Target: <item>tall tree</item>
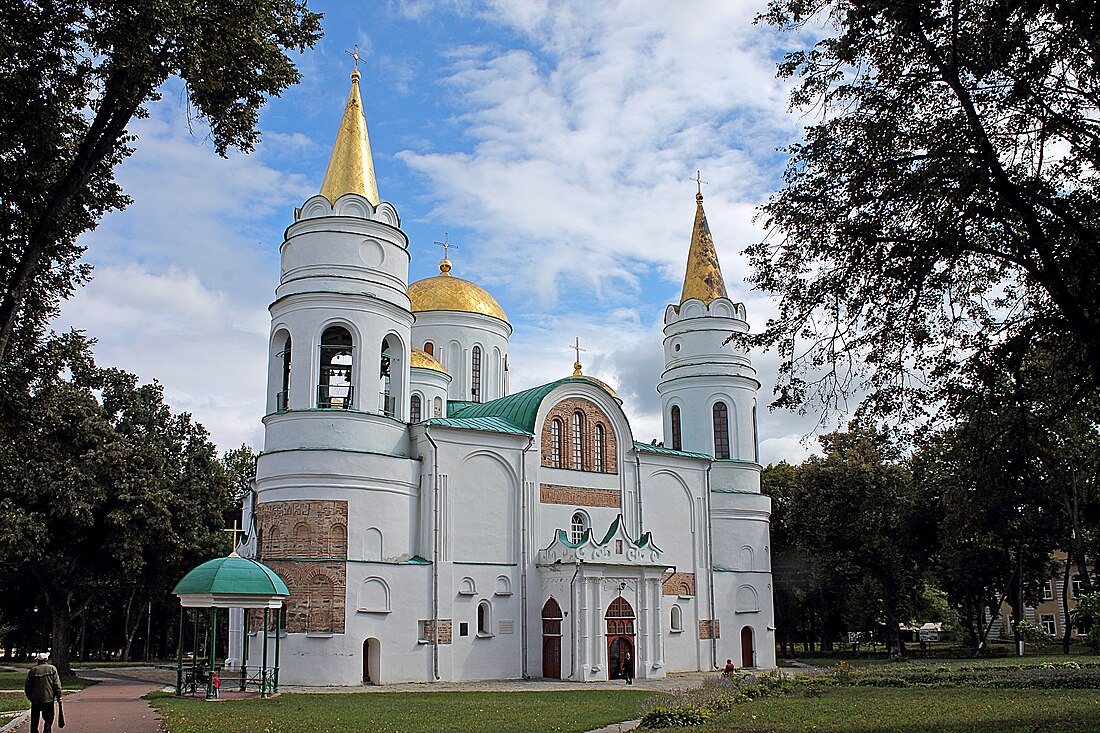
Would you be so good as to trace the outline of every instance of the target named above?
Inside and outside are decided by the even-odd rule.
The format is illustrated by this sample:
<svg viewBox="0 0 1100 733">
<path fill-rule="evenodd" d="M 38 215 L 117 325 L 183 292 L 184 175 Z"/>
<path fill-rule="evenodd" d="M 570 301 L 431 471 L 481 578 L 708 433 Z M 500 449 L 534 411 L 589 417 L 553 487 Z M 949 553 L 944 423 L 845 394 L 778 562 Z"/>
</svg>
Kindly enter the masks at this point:
<svg viewBox="0 0 1100 733">
<path fill-rule="evenodd" d="M 951 389 L 970 356 L 1017 359 L 1036 338 L 1056 345 L 1061 370 L 1079 377 L 1063 399 L 1067 405 L 1100 386 L 1100 180 L 1100 46 L 1100 15 L 1093 0 L 773 0 L 761 20 L 790 31 L 825 24 L 827 37 L 809 49 L 788 54 L 779 67 L 780 76 L 798 80 L 790 105 L 821 120 L 806 129 L 804 141 L 790 147 L 785 185 L 762 210 L 770 235 L 749 249 L 755 286 L 780 295 L 779 313 L 752 343 L 778 347 L 782 363 L 776 404 L 800 407 L 817 400 L 831 406 L 856 384 L 870 390 L 863 406 L 868 413 L 904 419 Z"/>
<path fill-rule="evenodd" d="M 125 606 L 124 645 L 130 646 L 143 610 L 154 595 L 165 594 L 186 568 L 215 555 L 224 544 L 224 514 L 230 502 L 228 477 L 202 427 L 193 423 L 188 414 L 172 415 L 157 384 L 139 385 L 133 374 L 95 367 L 86 339 L 76 333 L 48 339 L 0 367 L 0 518 L 6 529 L 0 536 L 0 581 L 36 588 L 50 612 L 53 656 L 60 669 L 67 670 L 72 646 L 71 624 L 93 603 L 110 595 L 114 607 Z"/>
<path fill-rule="evenodd" d="M 223 156 L 231 146 L 250 151 L 258 139 L 257 116 L 266 99 L 298 81 L 299 74 L 286 51 L 311 47 L 320 36 L 320 15 L 308 11 L 304 1 L 291 0 L 0 0 L 0 359 L 2 363 L 20 314 L 30 330 L 58 310 L 59 302 L 91 273 L 80 261 L 84 246 L 77 243 L 78 235 L 95 227 L 105 212 L 123 207 L 128 201 L 114 179 L 114 168 L 132 152 L 133 137 L 127 130 L 133 118 L 145 115 L 144 105 L 158 98 L 160 86 L 172 75 L 184 81 L 189 110 L 209 124 L 214 148 Z"/>
</svg>

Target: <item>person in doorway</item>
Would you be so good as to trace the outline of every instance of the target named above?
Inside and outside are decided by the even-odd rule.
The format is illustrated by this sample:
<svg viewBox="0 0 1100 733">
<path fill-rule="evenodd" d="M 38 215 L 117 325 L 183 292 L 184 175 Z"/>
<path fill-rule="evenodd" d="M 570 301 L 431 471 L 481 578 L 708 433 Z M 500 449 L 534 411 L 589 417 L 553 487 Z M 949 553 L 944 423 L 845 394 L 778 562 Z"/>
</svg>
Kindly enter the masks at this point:
<svg viewBox="0 0 1100 733">
<path fill-rule="evenodd" d="M 736 668 L 732 662 L 732 659 L 728 658 L 724 667 L 722 673 L 724 677 L 733 677 Z"/>
<path fill-rule="evenodd" d="M 42 733 L 51 733 L 55 714 L 54 701 L 60 702 L 62 691 L 60 677 L 57 668 L 48 663 L 49 654 L 41 653 L 36 656 L 37 665 L 29 669 L 25 684 L 25 695 L 31 703 L 30 733 L 39 733 L 39 720 L 43 722 Z"/>
<path fill-rule="evenodd" d="M 631 685 L 634 677 L 634 663 L 631 655 L 628 651 L 624 656 L 622 673 L 627 685 Z"/>
</svg>

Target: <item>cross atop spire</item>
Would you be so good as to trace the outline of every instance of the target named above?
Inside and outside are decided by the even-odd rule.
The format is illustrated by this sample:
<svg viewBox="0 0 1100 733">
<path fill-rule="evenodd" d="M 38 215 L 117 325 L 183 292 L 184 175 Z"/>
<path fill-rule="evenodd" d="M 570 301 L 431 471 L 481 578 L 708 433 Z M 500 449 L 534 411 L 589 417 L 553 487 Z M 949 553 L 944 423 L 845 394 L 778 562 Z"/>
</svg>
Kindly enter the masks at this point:
<svg viewBox="0 0 1100 733">
<path fill-rule="evenodd" d="M 580 359 L 580 353 L 588 351 L 579 345 L 579 337 L 575 337 L 575 343 L 570 348 L 576 352 L 576 360 L 574 364 L 574 372 L 572 376 L 577 377 L 582 376 L 582 365 Z"/>
<path fill-rule="evenodd" d="M 687 179 L 697 183 L 697 198 L 701 198 L 701 185 L 710 183 L 701 179 L 701 171 L 697 169 L 697 174 L 695 178 Z"/>
<path fill-rule="evenodd" d="M 353 76 L 357 77 L 359 73 L 358 70 L 358 64 L 362 59 L 358 53 L 358 45 L 355 43 L 353 51 L 349 51 L 345 50 L 345 53 L 350 56 L 353 60 L 354 66 L 353 72 Z"/>
</svg>

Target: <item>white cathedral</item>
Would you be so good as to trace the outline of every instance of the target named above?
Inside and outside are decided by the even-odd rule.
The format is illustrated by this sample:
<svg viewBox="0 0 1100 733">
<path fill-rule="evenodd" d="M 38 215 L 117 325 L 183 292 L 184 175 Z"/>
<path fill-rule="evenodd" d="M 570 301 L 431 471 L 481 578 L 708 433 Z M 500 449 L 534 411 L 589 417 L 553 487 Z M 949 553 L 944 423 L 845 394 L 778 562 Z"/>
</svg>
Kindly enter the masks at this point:
<svg viewBox="0 0 1100 733">
<path fill-rule="evenodd" d="M 408 284 L 409 243 L 395 207 L 379 198 L 356 73 L 320 193 L 296 210 L 281 247 L 281 274 L 271 313 L 265 442 L 244 524 L 256 530 L 241 551 L 275 570 L 291 590 L 281 628 L 281 683 L 296 685 L 344 685 L 544 677 L 584 681 L 620 678 L 627 663 L 639 679 L 723 667 L 728 657 L 739 669 L 775 667 L 769 535 L 770 499 L 760 493 L 755 372 L 747 353 L 726 340 L 731 333 L 748 331 L 745 308 L 728 298 L 699 194 L 682 294 L 664 315 L 663 444 L 637 442 L 615 390 L 575 365 L 572 375 L 524 391 L 509 392 L 508 358 L 511 324 L 497 301 L 480 286 L 456 276 L 446 255 L 436 276 Z M 255 653 L 259 624 L 238 611 L 231 615 L 231 650 L 249 633 Z"/>
</svg>

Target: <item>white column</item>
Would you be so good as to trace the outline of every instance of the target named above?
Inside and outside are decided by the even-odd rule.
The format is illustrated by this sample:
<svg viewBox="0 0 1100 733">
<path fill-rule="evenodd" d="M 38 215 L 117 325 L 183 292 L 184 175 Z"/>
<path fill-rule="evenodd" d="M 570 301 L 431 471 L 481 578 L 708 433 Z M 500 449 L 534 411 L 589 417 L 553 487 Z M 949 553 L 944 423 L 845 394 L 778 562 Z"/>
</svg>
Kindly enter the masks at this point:
<svg viewBox="0 0 1100 733">
<path fill-rule="evenodd" d="M 601 678 L 606 678 L 607 672 L 605 627 L 603 613 L 602 577 L 590 579 L 592 590 L 592 607 L 591 616 L 593 648 L 591 658 L 591 666 L 599 666 Z"/>
<path fill-rule="evenodd" d="M 635 654 L 636 658 L 635 673 L 638 677 L 646 678 L 650 676 L 650 661 L 652 657 L 650 627 L 651 629 L 650 606 L 650 600 L 647 585 L 643 570 L 641 576 L 638 580 L 638 590 L 636 594 L 639 607 L 636 615 L 638 626 L 638 635 Z"/>
<path fill-rule="evenodd" d="M 653 596 L 654 602 L 655 642 L 656 640 L 655 661 L 663 670 L 664 664 L 664 653 L 663 614 L 661 603 L 662 597 L 662 592 L 660 578 L 654 578 L 650 580 L 650 589 Z"/>
</svg>

